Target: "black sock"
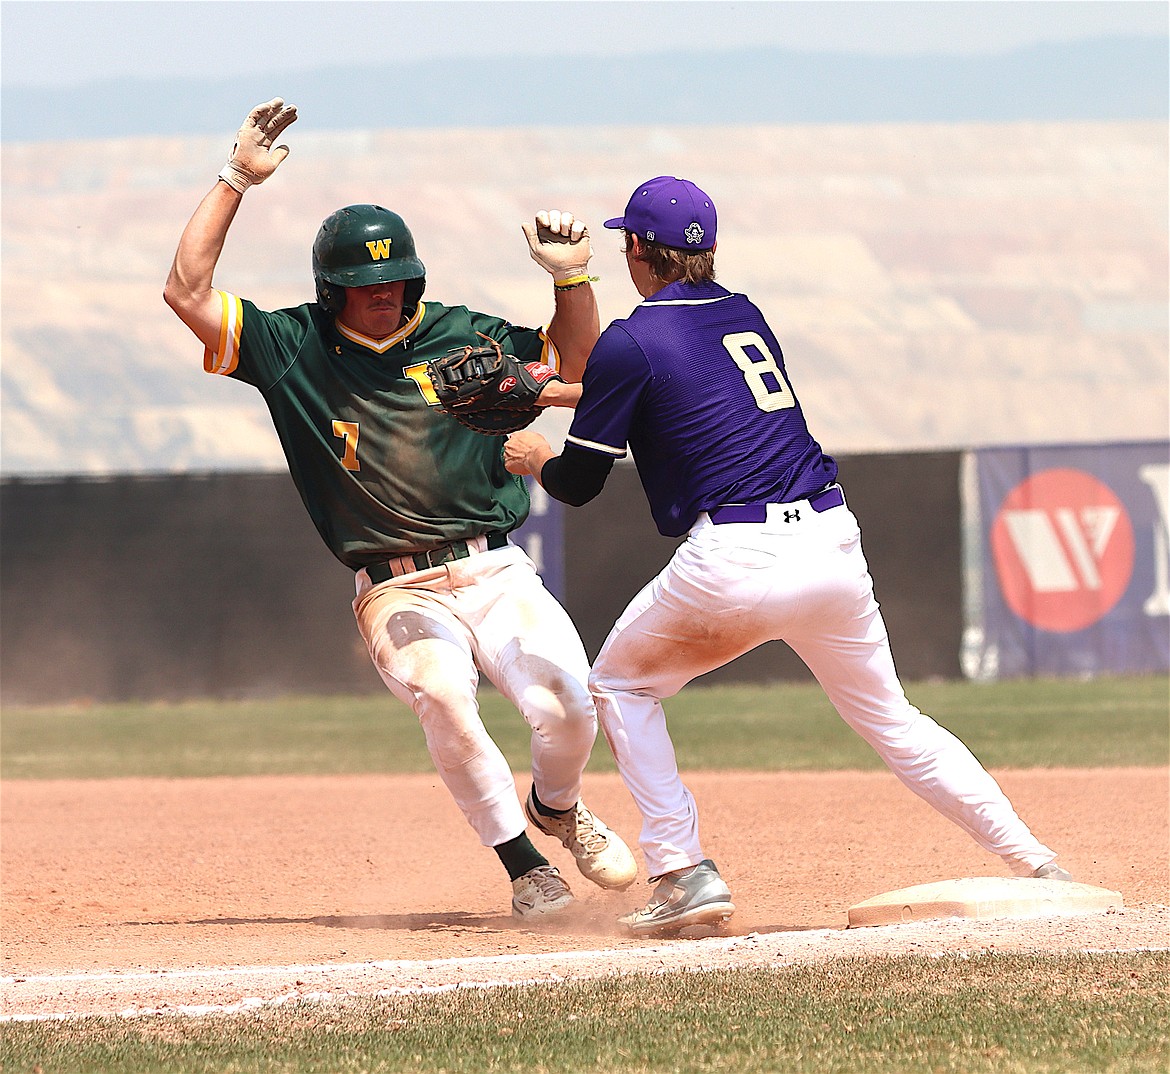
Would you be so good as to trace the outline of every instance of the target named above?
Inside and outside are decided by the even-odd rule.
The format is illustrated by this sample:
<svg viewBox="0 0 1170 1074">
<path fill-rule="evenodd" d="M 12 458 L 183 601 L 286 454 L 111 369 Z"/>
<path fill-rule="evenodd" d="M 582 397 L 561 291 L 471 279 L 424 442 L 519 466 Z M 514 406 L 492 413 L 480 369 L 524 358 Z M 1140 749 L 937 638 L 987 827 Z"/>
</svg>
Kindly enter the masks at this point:
<svg viewBox="0 0 1170 1074">
<path fill-rule="evenodd" d="M 573 807 L 567 810 L 554 810 L 544 805 L 539 799 L 533 783 L 531 790 L 531 798 L 538 815 L 550 817 L 561 817 L 572 811 Z"/>
<path fill-rule="evenodd" d="M 519 836 L 494 847 L 511 880 L 515 880 L 536 867 L 547 865 L 548 861 L 533 845 L 525 832 Z"/>
</svg>

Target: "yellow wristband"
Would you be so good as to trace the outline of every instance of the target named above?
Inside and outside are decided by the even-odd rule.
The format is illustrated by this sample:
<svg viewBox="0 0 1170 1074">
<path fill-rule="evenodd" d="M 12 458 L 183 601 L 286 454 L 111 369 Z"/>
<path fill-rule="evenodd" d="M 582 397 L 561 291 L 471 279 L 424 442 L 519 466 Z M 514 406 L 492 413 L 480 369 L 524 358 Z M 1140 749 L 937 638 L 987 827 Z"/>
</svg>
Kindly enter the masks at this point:
<svg viewBox="0 0 1170 1074">
<path fill-rule="evenodd" d="M 579 286 L 586 283 L 599 282 L 599 277 L 583 274 L 558 281 L 554 281 L 554 288 L 559 290 L 562 289 L 568 289 Z"/>
</svg>

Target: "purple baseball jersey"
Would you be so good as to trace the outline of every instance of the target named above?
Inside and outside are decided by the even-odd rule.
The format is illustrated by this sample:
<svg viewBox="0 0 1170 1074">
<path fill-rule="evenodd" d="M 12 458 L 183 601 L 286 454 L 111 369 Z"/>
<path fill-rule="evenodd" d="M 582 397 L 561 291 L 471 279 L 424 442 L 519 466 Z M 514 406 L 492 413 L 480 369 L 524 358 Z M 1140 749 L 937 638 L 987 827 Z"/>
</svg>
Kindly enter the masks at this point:
<svg viewBox="0 0 1170 1074">
<path fill-rule="evenodd" d="M 786 376 L 780 347 L 759 310 L 746 296 L 729 292 L 717 283 L 686 284 L 673 282 L 636 307 L 628 318 L 616 320 L 603 332 L 589 358 L 583 380 L 583 394 L 565 441 L 579 448 L 621 459 L 631 449 L 658 531 L 667 536 L 682 536 L 693 526 L 700 512 L 725 504 L 784 502 L 805 498 L 835 481 L 838 467 L 810 435 L 803 414 Z"/>
</svg>

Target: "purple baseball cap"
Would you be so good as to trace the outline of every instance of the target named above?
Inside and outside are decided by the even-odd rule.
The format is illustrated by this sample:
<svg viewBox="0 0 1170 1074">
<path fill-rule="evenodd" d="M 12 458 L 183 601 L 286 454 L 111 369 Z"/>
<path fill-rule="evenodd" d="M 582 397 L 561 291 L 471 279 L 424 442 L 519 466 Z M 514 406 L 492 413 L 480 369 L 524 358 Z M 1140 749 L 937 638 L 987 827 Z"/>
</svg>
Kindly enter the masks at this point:
<svg viewBox="0 0 1170 1074">
<path fill-rule="evenodd" d="M 667 176 L 659 176 L 640 185 L 630 198 L 623 216 L 604 221 L 605 228 L 619 228 L 636 234 L 647 241 L 686 251 L 714 249 L 716 241 L 717 215 L 713 200 L 690 180 Z"/>
</svg>

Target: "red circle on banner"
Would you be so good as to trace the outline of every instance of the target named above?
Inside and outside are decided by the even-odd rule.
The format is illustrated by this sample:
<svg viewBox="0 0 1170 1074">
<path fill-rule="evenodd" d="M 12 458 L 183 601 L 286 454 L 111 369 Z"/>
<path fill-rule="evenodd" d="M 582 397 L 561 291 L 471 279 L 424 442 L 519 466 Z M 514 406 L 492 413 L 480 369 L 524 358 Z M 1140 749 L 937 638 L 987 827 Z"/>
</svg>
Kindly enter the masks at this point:
<svg viewBox="0 0 1170 1074">
<path fill-rule="evenodd" d="M 999 508 L 991 529 L 991 546 L 1003 596 L 1011 611 L 1039 629 L 1066 633 L 1083 629 L 1097 622 L 1116 605 L 1131 581 L 1134 561 L 1134 535 L 1128 512 L 1113 490 L 1096 478 L 1078 469 L 1052 469 L 1035 474 L 1012 489 Z"/>
</svg>

